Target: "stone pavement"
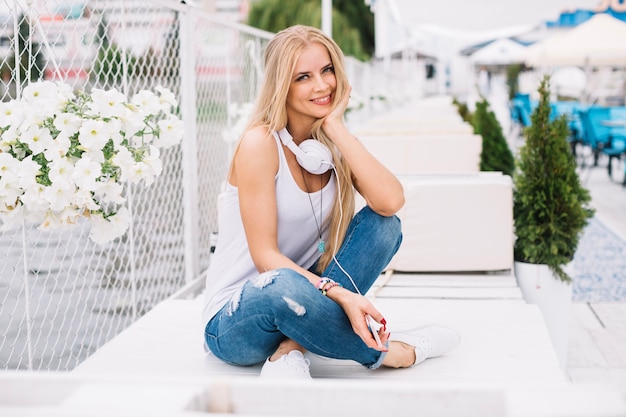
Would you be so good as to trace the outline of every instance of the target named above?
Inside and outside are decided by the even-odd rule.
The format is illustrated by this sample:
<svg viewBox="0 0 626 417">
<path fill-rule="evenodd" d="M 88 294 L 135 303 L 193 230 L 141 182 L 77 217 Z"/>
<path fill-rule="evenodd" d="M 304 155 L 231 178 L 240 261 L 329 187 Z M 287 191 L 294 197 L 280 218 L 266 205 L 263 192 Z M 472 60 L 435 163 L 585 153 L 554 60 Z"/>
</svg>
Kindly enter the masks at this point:
<svg viewBox="0 0 626 417">
<path fill-rule="evenodd" d="M 567 373 L 572 382 L 606 382 L 618 385 L 626 397 L 626 298 L 620 301 L 590 302 L 574 302 L 572 306 L 572 314 L 570 326 L 570 340 Z M 608 178 L 605 161 L 601 160 L 599 166 L 581 170 L 581 178 L 592 195 L 592 205 L 596 210 L 596 218 L 626 242 L 626 188 L 622 187 L 619 173 L 623 172 L 622 165 L 619 166 L 618 173 L 613 181 Z M 626 282 L 626 271 L 617 271 L 617 277 Z"/>
</svg>

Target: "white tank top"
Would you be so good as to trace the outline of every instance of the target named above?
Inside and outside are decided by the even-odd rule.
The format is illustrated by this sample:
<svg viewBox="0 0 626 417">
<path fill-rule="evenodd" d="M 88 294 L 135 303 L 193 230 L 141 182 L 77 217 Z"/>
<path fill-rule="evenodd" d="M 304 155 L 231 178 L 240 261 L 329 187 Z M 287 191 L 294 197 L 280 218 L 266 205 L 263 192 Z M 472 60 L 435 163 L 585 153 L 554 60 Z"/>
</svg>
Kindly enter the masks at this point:
<svg viewBox="0 0 626 417">
<path fill-rule="evenodd" d="M 279 165 L 275 180 L 277 204 L 278 230 L 278 249 L 286 256 L 300 266 L 306 269 L 310 268 L 320 255 L 318 250 L 319 238 L 318 224 L 322 227 L 322 238 L 327 242 L 329 225 L 327 221 L 320 222 L 320 202 L 324 219 L 328 219 L 335 197 L 335 176 L 333 172 L 327 185 L 320 191 L 308 194 L 300 189 L 290 172 L 278 134 L 274 133 L 279 155 Z M 219 213 L 218 226 L 218 237 L 215 251 L 211 258 L 211 262 L 206 274 L 206 286 L 204 294 L 203 318 L 205 324 L 221 309 L 224 304 L 246 281 L 259 275 L 251 258 L 241 218 L 237 188 L 228 183 Z"/>
</svg>

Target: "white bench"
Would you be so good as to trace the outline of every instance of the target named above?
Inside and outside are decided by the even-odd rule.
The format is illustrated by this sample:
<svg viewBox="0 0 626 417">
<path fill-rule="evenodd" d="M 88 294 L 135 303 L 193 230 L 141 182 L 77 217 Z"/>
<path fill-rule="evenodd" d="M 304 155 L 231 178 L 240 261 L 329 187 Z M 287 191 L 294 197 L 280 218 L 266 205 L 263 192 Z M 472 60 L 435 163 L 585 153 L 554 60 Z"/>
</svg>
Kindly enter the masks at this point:
<svg viewBox="0 0 626 417">
<path fill-rule="evenodd" d="M 435 134 L 474 134 L 474 130 L 472 126 L 466 123 L 450 123 L 446 122 L 430 123 L 416 123 L 409 125 L 402 123 L 397 124 L 392 121 L 388 124 L 381 124 L 365 125 L 352 129 L 353 134 L 359 137 L 366 135 L 385 136 L 391 136 L 398 135 L 403 136 L 412 135 Z"/>
<path fill-rule="evenodd" d="M 480 171 L 480 160 L 482 149 L 482 136 L 473 134 L 419 134 L 407 136 L 391 135 L 375 136 L 371 134 L 358 136 L 362 144 L 384 165 L 395 174 L 446 173 L 475 173 Z"/>
<path fill-rule="evenodd" d="M 402 222 L 403 241 L 397 254 L 391 261 L 388 268 L 392 270 L 416 272 L 457 271 L 491 271 L 512 269 L 514 234 L 513 228 L 512 183 L 511 178 L 498 172 L 483 172 L 474 174 L 444 175 L 431 176 L 425 175 L 416 175 L 398 176 L 404 187 L 406 202 L 398 215 Z"/>
</svg>

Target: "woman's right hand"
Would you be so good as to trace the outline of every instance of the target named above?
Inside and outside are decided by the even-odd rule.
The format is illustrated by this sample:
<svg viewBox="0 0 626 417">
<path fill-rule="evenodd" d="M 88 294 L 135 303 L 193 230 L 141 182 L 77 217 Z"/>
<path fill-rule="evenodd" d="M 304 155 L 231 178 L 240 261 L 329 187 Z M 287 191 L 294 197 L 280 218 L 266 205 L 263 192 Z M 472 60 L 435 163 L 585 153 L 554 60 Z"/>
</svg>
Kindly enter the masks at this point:
<svg viewBox="0 0 626 417">
<path fill-rule="evenodd" d="M 364 342 L 369 347 L 381 351 L 387 351 L 386 345 L 389 335 L 386 329 L 386 321 L 382 315 L 367 298 L 361 295 L 340 287 L 333 287 L 328 291 L 327 295 L 341 306 L 351 323 L 353 330 Z M 368 314 L 372 319 L 381 325 L 378 333 L 382 346 L 379 346 L 368 326 L 366 317 Z"/>
</svg>

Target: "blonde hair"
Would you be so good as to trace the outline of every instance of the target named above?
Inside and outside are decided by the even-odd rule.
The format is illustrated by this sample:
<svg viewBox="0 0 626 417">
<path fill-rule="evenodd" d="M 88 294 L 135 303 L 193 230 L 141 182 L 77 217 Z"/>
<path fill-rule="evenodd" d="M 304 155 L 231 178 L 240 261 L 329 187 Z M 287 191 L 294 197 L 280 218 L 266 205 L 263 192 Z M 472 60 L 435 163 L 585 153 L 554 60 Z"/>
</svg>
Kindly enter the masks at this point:
<svg viewBox="0 0 626 417">
<path fill-rule="evenodd" d="M 332 62 L 337 83 L 331 110 L 335 109 L 348 90 L 349 84 L 345 70 L 343 53 L 336 43 L 319 29 L 302 25 L 295 25 L 278 32 L 267 45 L 264 55 L 265 70 L 264 79 L 252 113 L 248 128 L 262 126 L 271 131 L 279 131 L 287 125 L 286 101 L 295 67 L 304 49 L 313 43 L 319 43 L 327 49 Z M 355 208 L 354 191 L 350 169 L 344 159 L 340 157 L 335 147 L 322 128 L 323 119 L 318 119 L 312 126 L 312 136 L 329 147 L 333 155 L 333 161 L 338 184 L 336 197 L 332 212 L 328 242 L 318 264 L 318 272 L 322 272 L 328 266 L 343 240 L 349 223 L 353 217 Z"/>
</svg>

